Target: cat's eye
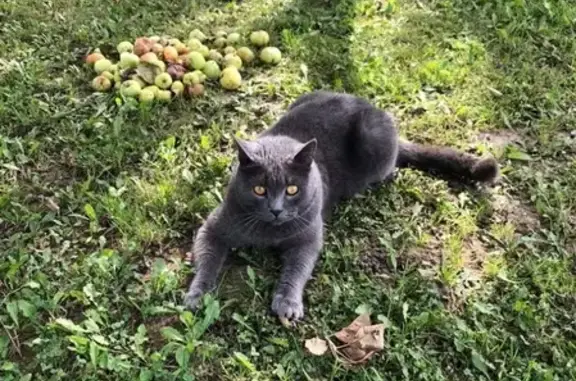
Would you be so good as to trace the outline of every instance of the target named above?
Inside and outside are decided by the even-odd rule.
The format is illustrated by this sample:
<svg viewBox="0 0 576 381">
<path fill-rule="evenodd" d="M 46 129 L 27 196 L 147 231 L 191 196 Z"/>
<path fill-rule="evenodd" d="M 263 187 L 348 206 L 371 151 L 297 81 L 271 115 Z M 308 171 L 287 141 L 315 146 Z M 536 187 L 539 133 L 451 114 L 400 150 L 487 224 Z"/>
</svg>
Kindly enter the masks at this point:
<svg viewBox="0 0 576 381">
<path fill-rule="evenodd" d="M 266 188 L 262 186 L 256 186 L 253 188 L 253 192 L 257 195 L 260 196 L 264 196 L 266 193 Z"/>
<path fill-rule="evenodd" d="M 298 193 L 299 189 L 296 185 L 291 185 L 286 188 L 286 193 L 291 196 L 292 196 Z"/>
</svg>

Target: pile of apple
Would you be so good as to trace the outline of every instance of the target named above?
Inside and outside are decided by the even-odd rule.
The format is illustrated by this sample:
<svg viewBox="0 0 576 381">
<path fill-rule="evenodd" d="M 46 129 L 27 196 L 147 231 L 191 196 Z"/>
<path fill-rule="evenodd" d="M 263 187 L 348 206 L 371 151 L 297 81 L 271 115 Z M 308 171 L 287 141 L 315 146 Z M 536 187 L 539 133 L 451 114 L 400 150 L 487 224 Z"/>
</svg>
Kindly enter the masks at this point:
<svg viewBox="0 0 576 381">
<path fill-rule="evenodd" d="M 92 89 L 105 93 L 114 87 L 125 97 L 133 97 L 144 103 L 155 101 L 169 101 L 174 97 L 183 96 L 198 97 L 204 94 L 204 81 L 209 80 L 218 81 L 225 90 L 235 90 L 242 85 L 241 67 L 252 64 L 256 57 L 252 49 L 246 46 L 241 46 L 242 36 L 238 33 L 217 32 L 210 40 L 201 30 L 196 29 L 191 32 L 187 41 L 183 42 L 176 38 L 154 36 L 137 38 L 133 45 L 130 41 L 122 41 L 116 46 L 120 59 L 115 64 L 98 50 L 86 56 L 86 63 L 92 66 L 97 75 L 92 82 Z M 266 31 L 255 31 L 250 34 L 249 39 L 252 45 L 259 50 L 259 58 L 264 64 L 278 65 L 282 57 L 279 48 L 268 46 L 269 36 Z"/>
</svg>

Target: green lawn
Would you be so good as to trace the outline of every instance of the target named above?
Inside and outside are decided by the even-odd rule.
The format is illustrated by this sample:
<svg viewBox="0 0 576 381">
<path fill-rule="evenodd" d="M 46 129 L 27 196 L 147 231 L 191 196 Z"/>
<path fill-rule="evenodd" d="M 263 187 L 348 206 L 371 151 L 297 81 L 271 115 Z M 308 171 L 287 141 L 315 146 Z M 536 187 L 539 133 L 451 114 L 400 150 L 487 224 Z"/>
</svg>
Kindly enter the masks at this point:
<svg viewBox="0 0 576 381">
<path fill-rule="evenodd" d="M 237 4 L 211 0 L 105 0 L 1 0 L 0 15 L 0 380 L 523 380 L 576 380 L 576 4 L 571 0 L 246 0 Z M 266 252 L 240 252 L 232 261 L 215 299 L 206 298 L 204 308 L 194 316 L 179 305 L 193 270 L 185 261 L 195 228 L 222 197 L 233 155 L 231 136 L 239 131 L 249 137 L 272 124 L 298 95 L 320 87 L 362 95 L 395 115 L 402 135 L 417 141 L 444 144 L 497 156 L 502 168 L 502 182 L 490 190 L 468 189 L 412 171 L 401 171 L 395 182 L 341 205 L 327 229 L 325 250 L 306 293 L 306 319 L 294 329 L 285 329 L 268 311 L 279 262 Z M 183 38 L 196 26 L 206 31 L 267 29 L 286 59 L 275 69 L 249 69 L 241 92 L 229 93 L 208 85 L 206 98 L 141 108 L 89 90 L 90 73 L 81 58 L 95 46 L 109 52 L 119 41 L 144 35 L 167 34 Z M 386 349 L 364 365 L 349 370 L 328 355 L 313 358 L 304 351 L 303 340 L 336 332 L 365 310 L 386 326 Z"/>
</svg>

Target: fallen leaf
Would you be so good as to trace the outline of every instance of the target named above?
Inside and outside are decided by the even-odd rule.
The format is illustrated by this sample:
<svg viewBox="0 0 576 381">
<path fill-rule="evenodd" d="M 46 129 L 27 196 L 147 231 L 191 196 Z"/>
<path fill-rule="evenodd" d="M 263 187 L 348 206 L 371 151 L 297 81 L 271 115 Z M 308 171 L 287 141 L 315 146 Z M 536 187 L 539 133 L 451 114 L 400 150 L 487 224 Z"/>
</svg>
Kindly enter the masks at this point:
<svg viewBox="0 0 576 381">
<path fill-rule="evenodd" d="M 323 355 L 329 349 L 336 359 L 346 366 L 362 364 L 368 360 L 376 353 L 380 351 L 384 348 L 384 334 L 385 324 L 380 324 L 372 325 L 369 314 L 365 313 L 360 315 L 349 325 L 333 335 L 343 344 L 338 346 L 331 341 L 328 336 L 325 340 L 317 337 L 305 341 L 305 347 L 311 353 L 318 356 Z"/>
<path fill-rule="evenodd" d="M 338 340 L 346 344 L 353 342 L 358 340 L 357 334 L 362 327 L 371 325 L 370 318 L 368 314 L 362 314 L 355 319 L 350 325 L 339 331 L 335 335 Z"/>
<path fill-rule="evenodd" d="M 344 363 L 347 365 L 358 365 L 363 363 L 370 359 L 376 352 L 377 351 L 371 351 L 367 352 L 362 350 L 355 349 L 353 357 L 346 357 Z M 347 348 L 345 349 L 352 350 L 352 348 L 351 348 Z"/>
<path fill-rule="evenodd" d="M 305 346 L 311 354 L 318 356 L 323 355 L 328 349 L 327 342 L 324 340 L 317 337 L 311 339 L 307 339 L 305 342 Z"/>
<path fill-rule="evenodd" d="M 346 356 L 347 360 L 352 360 L 348 362 L 355 362 L 362 361 L 367 355 L 367 351 L 364 350 L 360 348 L 352 346 L 348 346 L 350 347 L 343 348 L 342 351 Z"/>
<path fill-rule="evenodd" d="M 152 64 L 141 63 L 137 68 L 136 71 L 139 77 L 140 77 L 146 82 L 150 84 L 154 83 L 155 77 L 159 74 L 161 73 L 161 69 L 158 67 Z"/>
<path fill-rule="evenodd" d="M 384 349 L 384 336 L 383 338 L 384 330 L 384 324 L 379 324 L 370 326 L 367 327 L 363 327 L 363 335 L 359 341 L 360 346 L 362 349 L 378 351 Z"/>
</svg>

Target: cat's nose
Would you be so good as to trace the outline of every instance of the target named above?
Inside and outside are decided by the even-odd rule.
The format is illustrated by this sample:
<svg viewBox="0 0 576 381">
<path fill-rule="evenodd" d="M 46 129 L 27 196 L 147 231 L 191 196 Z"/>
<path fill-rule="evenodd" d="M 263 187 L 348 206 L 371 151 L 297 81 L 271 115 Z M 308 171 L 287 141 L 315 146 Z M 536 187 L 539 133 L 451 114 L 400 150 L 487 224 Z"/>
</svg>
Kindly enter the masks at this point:
<svg viewBox="0 0 576 381">
<path fill-rule="evenodd" d="M 270 209 L 270 212 L 277 218 L 283 211 L 282 209 Z"/>
</svg>

